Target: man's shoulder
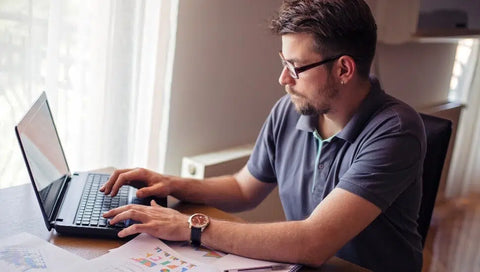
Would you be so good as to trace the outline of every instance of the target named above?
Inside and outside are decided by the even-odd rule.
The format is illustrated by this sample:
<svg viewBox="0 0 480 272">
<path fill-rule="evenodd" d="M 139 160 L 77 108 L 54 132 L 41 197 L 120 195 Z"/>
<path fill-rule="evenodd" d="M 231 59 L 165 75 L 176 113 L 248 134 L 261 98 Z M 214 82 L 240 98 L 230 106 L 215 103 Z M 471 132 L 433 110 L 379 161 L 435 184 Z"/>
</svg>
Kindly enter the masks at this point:
<svg viewBox="0 0 480 272">
<path fill-rule="evenodd" d="M 357 112 L 348 123 L 341 135 L 342 137 L 350 142 L 355 142 L 360 135 L 360 139 L 383 137 L 387 134 L 408 133 L 413 133 L 417 139 L 422 137 L 423 130 L 423 123 L 418 113 L 409 105 L 394 97 L 389 95 L 379 88 L 373 90 L 363 102 Z"/>
<path fill-rule="evenodd" d="M 377 78 L 373 76 L 370 79 L 372 86 L 372 92 L 363 110 L 365 110 L 369 116 L 369 123 L 380 124 L 391 128 L 395 127 L 399 129 L 405 129 L 413 126 L 416 129 L 423 129 L 423 123 L 421 120 L 420 116 L 415 109 L 403 101 L 389 94 L 383 90 Z"/>
<path fill-rule="evenodd" d="M 416 110 L 406 103 L 392 96 L 385 94 L 385 100 L 382 106 L 375 113 L 372 117 L 372 121 L 381 123 L 391 128 L 396 128 L 401 131 L 410 130 L 416 130 L 414 131 L 423 130 L 423 123 L 419 114 Z"/>
</svg>

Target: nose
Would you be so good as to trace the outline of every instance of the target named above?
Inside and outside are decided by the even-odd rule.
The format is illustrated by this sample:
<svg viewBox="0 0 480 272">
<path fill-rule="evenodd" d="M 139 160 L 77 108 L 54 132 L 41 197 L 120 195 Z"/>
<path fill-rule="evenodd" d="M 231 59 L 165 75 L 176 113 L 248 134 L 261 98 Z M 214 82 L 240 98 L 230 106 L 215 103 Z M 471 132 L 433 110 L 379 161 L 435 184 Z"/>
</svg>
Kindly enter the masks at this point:
<svg viewBox="0 0 480 272">
<path fill-rule="evenodd" d="M 282 70 L 278 80 L 280 85 L 284 86 L 288 85 L 292 85 L 295 83 L 295 79 L 291 76 L 289 71 L 287 67 L 285 65 Z"/>
</svg>

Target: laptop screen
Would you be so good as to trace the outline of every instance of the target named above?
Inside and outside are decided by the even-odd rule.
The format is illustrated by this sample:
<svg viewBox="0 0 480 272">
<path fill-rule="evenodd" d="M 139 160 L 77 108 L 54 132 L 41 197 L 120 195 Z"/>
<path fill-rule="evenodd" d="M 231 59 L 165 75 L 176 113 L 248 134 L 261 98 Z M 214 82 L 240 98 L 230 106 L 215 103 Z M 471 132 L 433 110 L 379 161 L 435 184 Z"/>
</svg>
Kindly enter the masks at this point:
<svg viewBox="0 0 480 272">
<path fill-rule="evenodd" d="M 60 190 L 62 189 L 62 182 L 70 173 L 56 130 L 45 93 L 43 93 L 16 127 L 17 136 L 23 151 L 25 160 L 31 177 L 40 196 L 46 214 L 49 218 L 54 208 L 54 205 Z"/>
</svg>

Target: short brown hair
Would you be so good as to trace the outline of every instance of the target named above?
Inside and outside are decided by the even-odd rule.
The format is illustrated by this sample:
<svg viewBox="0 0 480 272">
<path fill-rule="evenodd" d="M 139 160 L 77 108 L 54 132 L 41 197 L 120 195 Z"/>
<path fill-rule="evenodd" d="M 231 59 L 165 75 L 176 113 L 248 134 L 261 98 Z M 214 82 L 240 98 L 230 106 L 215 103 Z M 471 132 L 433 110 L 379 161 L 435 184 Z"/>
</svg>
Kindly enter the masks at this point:
<svg viewBox="0 0 480 272">
<path fill-rule="evenodd" d="M 271 20 L 270 27 L 275 34 L 282 35 L 292 33 L 308 33 L 313 35 L 315 42 L 314 48 L 321 54 L 330 56 L 340 54 L 344 54 L 352 56 L 356 62 L 358 74 L 362 77 L 368 78 L 372 61 L 375 54 L 377 35 L 377 27 L 369 7 L 363 0 L 284 0 L 277 15 Z"/>
</svg>

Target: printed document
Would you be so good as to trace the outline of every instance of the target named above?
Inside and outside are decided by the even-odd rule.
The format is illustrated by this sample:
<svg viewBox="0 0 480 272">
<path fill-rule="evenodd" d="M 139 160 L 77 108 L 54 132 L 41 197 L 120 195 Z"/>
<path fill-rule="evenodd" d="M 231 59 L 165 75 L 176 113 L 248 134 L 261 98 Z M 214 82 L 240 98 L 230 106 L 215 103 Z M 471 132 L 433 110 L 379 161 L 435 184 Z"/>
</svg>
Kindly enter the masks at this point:
<svg viewBox="0 0 480 272">
<path fill-rule="evenodd" d="M 68 268 L 73 264 L 81 265 L 86 263 L 86 260 L 65 250 L 53 245 L 46 241 L 31 234 L 25 232 L 0 240 L 0 271 L 10 271 L 8 272 L 25 271 L 33 272 L 40 271 L 68 271 Z"/>
<path fill-rule="evenodd" d="M 265 261 L 246 258 L 231 254 L 226 254 L 222 252 L 203 247 L 197 248 L 190 246 L 188 242 L 165 242 L 147 234 L 141 234 L 136 237 L 124 245 L 115 249 L 110 250 L 107 254 L 91 260 L 86 265 L 82 264 L 71 271 L 80 271 L 127 272 L 141 272 L 158 271 L 181 272 L 214 272 L 235 271 L 244 269 L 272 267 L 278 272 L 285 271 L 296 271 L 300 266 Z"/>
<path fill-rule="evenodd" d="M 196 261 L 182 255 L 177 252 L 158 239 L 147 234 L 141 234 L 122 246 L 112 250 L 107 254 L 91 260 L 84 264 L 72 268 L 68 271 L 81 271 L 124 272 L 141 272 L 158 271 L 181 272 L 217 272 L 218 270 L 213 266 Z"/>
</svg>

